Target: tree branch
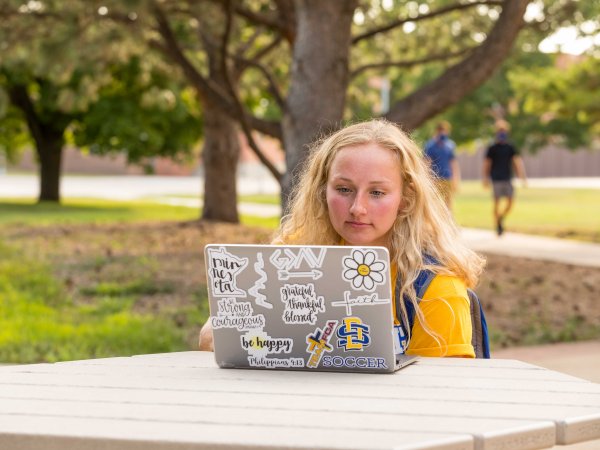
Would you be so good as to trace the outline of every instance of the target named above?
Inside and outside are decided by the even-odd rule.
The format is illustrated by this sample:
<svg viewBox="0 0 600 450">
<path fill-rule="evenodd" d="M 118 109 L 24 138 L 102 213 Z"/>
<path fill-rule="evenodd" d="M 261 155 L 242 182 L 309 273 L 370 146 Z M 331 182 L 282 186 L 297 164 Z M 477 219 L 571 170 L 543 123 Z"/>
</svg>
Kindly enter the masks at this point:
<svg viewBox="0 0 600 450">
<path fill-rule="evenodd" d="M 253 24 L 262 25 L 271 29 L 277 30 L 281 31 L 281 25 L 276 15 L 277 14 L 263 14 L 255 12 L 249 9 L 244 7 L 238 3 L 233 7 L 233 11 L 240 16 L 243 17 Z M 228 0 L 208 0 L 213 3 L 217 3 L 223 6 L 223 7 L 227 7 Z"/>
<path fill-rule="evenodd" d="M 232 55 L 231 57 L 236 63 L 236 73 L 240 73 L 248 67 L 253 67 L 258 69 L 265 77 L 268 83 L 270 93 L 272 94 L 281 110 L 285 110 L 285 101 L 275 79 L 269 70 L 262 64 L 258 61 L 261 59 L 278 46 L 282 39 L 281 36 L 277 36 L 273 42 L 256 52 L 255 55 L 248 58 L 244 58 L 240 55 Z"/>
<path fill-rule="evenodd" d="M 414 67 L 414 66 L 431 62 L 447 60 L 464 54 L 473 51 L 473 48 L 467 48 L 456 52 L 448 53 L 442 53 L 431 55 L 427 57 L 419 59 L 399 61 L 394 61 L 369 64 L 359 67 L 351 72 L 350 77 L 354 78 L 366 70 L 375 69 L 381 69 L 391 67 L 401 67 L 405 68 Z"/>
<path fill-rule="evenodd" d="M 504 0 L 478 0 L 470 3 L 457 4 L 446 6 L 433 11 L 410 18 L 399 19 L 391 22 L 383 26 L 372 29 L 356 36 L 352 40 L 352 45 L 356 44 L 361 41 L 372 37 L 378 34 L 387 32 L 403 25 L 408 22 L 415 22 L 428 19 L 451 12 L 470 8 L 474 6 L 485 5 L 504 5 Z"/>
<path fill-rule="evenodd" d="M 256 61 L 252 60 L 241 59 L 241 62 L 246 66 L 253 67 L 259 70 L 263 74 L 267 81 L 269 86 L 268 90 L 273 96 L 277 104 L 282 111 L 284 111 L 286 107 L 285 99 L 284 99 L 274 78 L 267 68 L 263 65 Z"/>
<path fill-rule="evenodd" d="M 290 43 L 294 43 L 296 36 L 296 12 L 294 0 L 275 0 L 277 7 L 281 33 L 284 38 Z"/>
<path fill-rule="evenodd" d="M 252 46 L 256 41 L 263 33 L 264 30 L 262 28 L 258 27 L 253 33 L 248 40 L 241 45 L 239 47 L 235 53 L 235 56 L 239 58 L 243 58 L 243 56 Z"/>
<path fill-rule="evenodd" d="M 237 3 L 233 8 L 236 14 L 244 18 L 252 24 L 266 27 L 277 32 L 289 42 L 294 42 L 296 32 L 294 0 L 275 0 L 275 4 L 277 5 L 277 9 L 275 13 L 258 13 Z M 218 3 L 223 4 L 225 0 L 208 0 L 214 3 Z"/>
<path fill-rule="evenodd" d="M 278 46 L 282 40 L 282 36 L 277 36 L 270 44 L 259 50 L 251 57 L 252 59 L 257 60 L 264 58 L 264 57 Z"/>
<path fill-rule="evenodd" d="M 220 106 L 222 110 L 238 120 L 241 120 L 240 112 L 235 104 L 235 100 L 212 81 L 203 77 L 186 56 L 177 41 L 171 29 L 167 19 L 159 6 L 155 3 L 153 6 L 153 11 L 157 24 L 159 33 L 162 38 L 163 42 L 151 41 L 150 46 L 159 50 L 179 66 L 190 83 L 194 86 L 201 97 L 207 99 L 212 103 Z M 265 134 L 281 139 L 282 135 L 281 126 L 279 122 L 266 121 L 252 116 L 246 119 L 253 128 Z"/>
<path fill-rule="evenodd" d="M 32 101 L 28 93 L 25 85 L 21 84 L 9 84 L 7 88 L 8 94 L 12 104 L 20 110 L 22 111 L 31 134 L 35 142 L 43 142 L 42 126 L 41 122 L 36 112 Z"/>
<path fill-rule="evenodd" d="M 224 8 L 226 15 L 225 27 L 221 43 L 221 58 L 222 72 L 225 76 L 228 90 L 238 112 L 240 124 L 250 147 L 279 183 L 281 185 L 283 175 L 266 156 L 262 151 L 252 136 L 252 130 L 247 120 L 245 112 L 234 87 L 231 78 L 231 74 L 227 65 L 227 49 L 229 38 L 231 33 L 233 18 L 233 11 L 231 5 L 231 0 L 225 0 Z"/>
<path fill-rule="evenodd" d="M 267 15 L 254 12 L 247 8 L 245 8 L 239 4 L 234 7 L 236 14 L 237 14 L 246 19 L 250 22 L 254 24 L 262 25 L 275 30 L 279 31 L 283 31 L 281 24 L 276 15 L 274 14 Z"/>
</svg>

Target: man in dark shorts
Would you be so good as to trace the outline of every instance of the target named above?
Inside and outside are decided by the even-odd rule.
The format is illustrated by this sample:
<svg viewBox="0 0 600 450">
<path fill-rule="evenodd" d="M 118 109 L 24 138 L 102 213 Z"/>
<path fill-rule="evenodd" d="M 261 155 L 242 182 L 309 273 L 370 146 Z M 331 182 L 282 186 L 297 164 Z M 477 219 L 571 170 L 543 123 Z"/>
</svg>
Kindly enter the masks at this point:
<svg viewBox="0 0 600 450">
<path fill-rule="evenodd" d="M 504 231 L 504 220 L 514 204 L 514 189 L 512 183 L 512 179 L 513 169 L 526 185 L 526 177 L 524 164 L 522 159 L 513 145 L 507 140 L 510 127 L 508 123 L 503 120 L 496 121 L 496 134 L 495 141 L 487 150 L 483 166 L 483 179 L 484 187 L 488 187 L 491 179 L 493 189 L 494 207 L 494 217 L 498 236 L 502 235 Z M 502 199 L 507 200 L 502 203 Z"/>
</svg>

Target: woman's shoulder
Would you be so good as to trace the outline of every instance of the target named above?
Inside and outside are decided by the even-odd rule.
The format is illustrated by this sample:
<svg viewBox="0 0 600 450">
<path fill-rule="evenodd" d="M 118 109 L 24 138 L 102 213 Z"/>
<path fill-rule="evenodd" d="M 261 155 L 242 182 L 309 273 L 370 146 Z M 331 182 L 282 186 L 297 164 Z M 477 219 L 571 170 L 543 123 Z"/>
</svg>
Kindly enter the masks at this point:
<svg viewBox="0 0 600 450">
<path fill-rule="evenodd" d="M 467 287 L 465 281 L 458 276 L 442 274 L 437 274 L 431 282 L 424 295 L 424 299 L 440 297 L 467 297 Z"/>
</svg>

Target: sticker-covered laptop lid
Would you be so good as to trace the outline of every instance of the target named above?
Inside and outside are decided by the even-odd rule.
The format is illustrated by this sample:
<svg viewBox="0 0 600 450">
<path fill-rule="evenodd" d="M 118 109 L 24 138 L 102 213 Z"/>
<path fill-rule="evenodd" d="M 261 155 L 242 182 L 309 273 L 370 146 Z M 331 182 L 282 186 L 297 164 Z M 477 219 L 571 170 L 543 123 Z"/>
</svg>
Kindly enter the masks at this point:
<svg viewBox="0 0 600 450">
<path fill-rule="evenodd" d="M 215 358 L 220 367 L 339 371 L 390 372 L 395 371 L 395 357 L 392 333 L 393 327 L 389 259 L 388 250 L 382 247 L 239 245 L 223 244 L 212 244 L 205 247 L 209 302 L 214 339 Z"/>
</svg>

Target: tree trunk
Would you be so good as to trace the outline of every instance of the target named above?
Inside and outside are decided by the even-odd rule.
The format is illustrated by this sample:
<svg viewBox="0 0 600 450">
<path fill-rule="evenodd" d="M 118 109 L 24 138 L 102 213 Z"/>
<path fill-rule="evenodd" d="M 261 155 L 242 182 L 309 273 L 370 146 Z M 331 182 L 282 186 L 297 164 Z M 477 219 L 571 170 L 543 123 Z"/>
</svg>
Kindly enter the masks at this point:
<svg viewBox="0 0 600 450">
<path fill-rule="evenodd" d="M 282 183 L 282 206 L 285 211 L 295 175 L 307 156 L 309 149 L 308 145 L 320 136 L 339 127 L 343 118 L 345 100 L 349 79 L 349 54 L 351 39 L 351 27 L 354 11 L 357 5 L 357 0 L 339 0 L 333 1 L 311 0 L 296 0 L 297 32 L 293 50 L 293 62 L 285 114 L 282 121 L 287 170 Z"/>
<path fill-rule="evenodd" d="M 204 202 L 201 219 L 207 220 L 238 223 L 236 178 L 238 161 L 240 150 L 236 111 L 234 104 L 215 92 L 228 92 L 230 83 L 223 58 L 226 54 L 226 49 L 215 45 L 222 37 L 212 39 L 210 31 L 213 26 L 217 26 L 217 30 L 212 30 L 216 36 L 220 35 L 219 20 L 211 20 L 204 33 L 200 33 L 205 48 L 209 70 L 209 83 L 185 55 L 170 25 L 167 17 L 157 3 L 153 8 L 159 31 L 165 44 L 163 50 L 183 71 L 186 77 L 196 90 L 204 112 L 204 144 L 202 152 L 202 158 L 204 169 Z M 232 79 L 232 83 L 237 83 L 237 79 Z M 228 42 L 221 42 L 223 46 Z M 213 85 L 219 88 L 214 90 Z"/>
<path fill-rule="evenodd" d="M 35 143 L 37 155 L 39 160 L 40 190 L 38 201 L 60 202 L 60 185 L 62 153 L 64 142 L 64 132 L 71 121 L 71 116 L 54 110 L 40 113 L 36 110 L 33 101 L 30 97 L 25 84 L 16 83 L 8 85 L 8 92 L 11 103 L 23 113 L 26 122 L 31 136 Z M 44 92 L 43 81 L 39 81 L 40 85 L 39 91 Z M 42 98 L 39 103 L 45 103 Z"/>
<path fill-rule="evenodd" d="M 38 201 L 60 202 L 60 181 L 62 169 L 61 165 L 64 141 L 63 133 L 56 131 L 42 131 L 40 138 L 36 138 L 36 149 L 39 160 L 40 190 Z"/>
<path fill-rule="evenodd" d="M 210 103 L 204 102 L 205 115 L 204 132 L 205 137 L 202 155 L 205 176 L 204 187 L 204 204 L 201 219 L 226 222 L 238 223 L 236 176 L 240 148 L 237 123 L 229 115 Z"/>
</svg>

